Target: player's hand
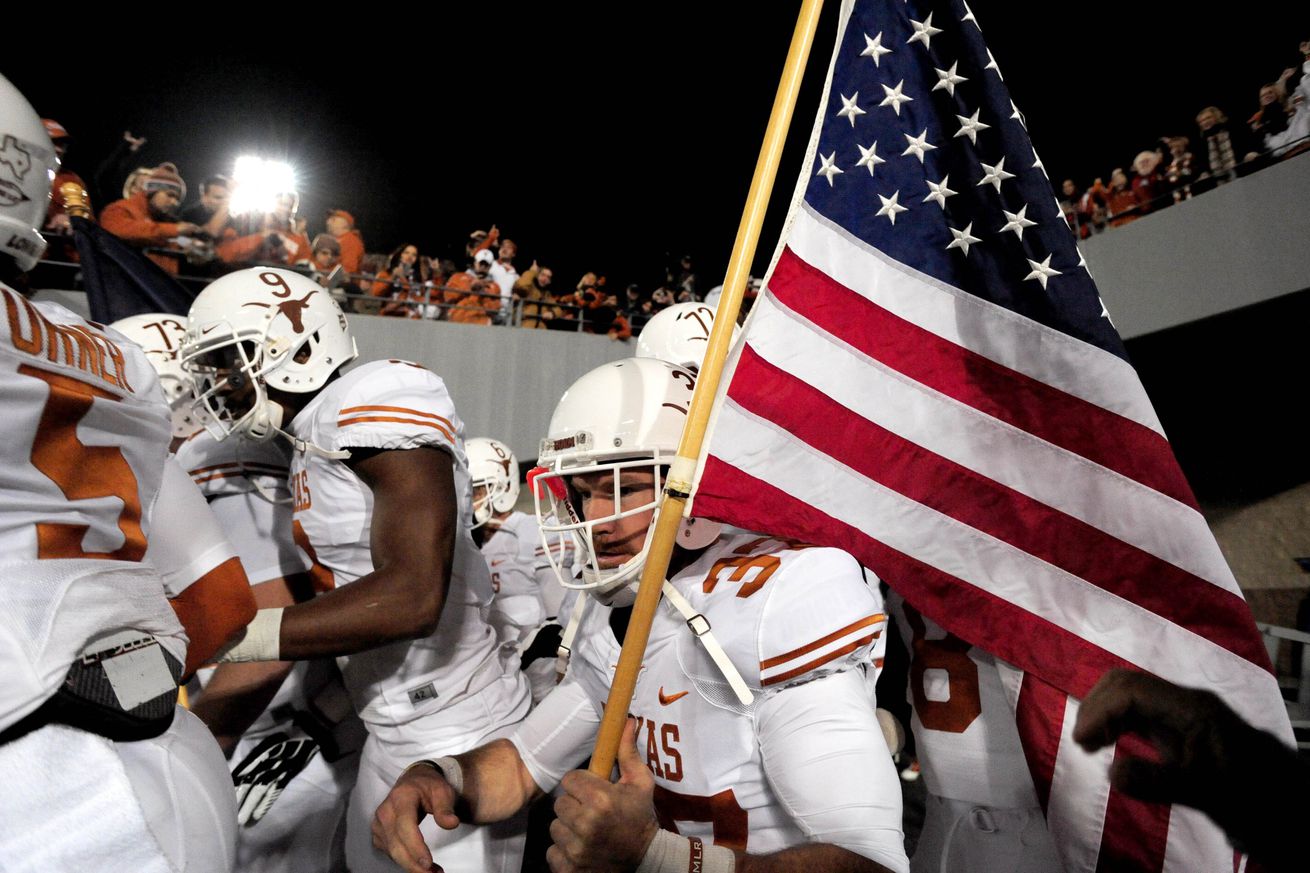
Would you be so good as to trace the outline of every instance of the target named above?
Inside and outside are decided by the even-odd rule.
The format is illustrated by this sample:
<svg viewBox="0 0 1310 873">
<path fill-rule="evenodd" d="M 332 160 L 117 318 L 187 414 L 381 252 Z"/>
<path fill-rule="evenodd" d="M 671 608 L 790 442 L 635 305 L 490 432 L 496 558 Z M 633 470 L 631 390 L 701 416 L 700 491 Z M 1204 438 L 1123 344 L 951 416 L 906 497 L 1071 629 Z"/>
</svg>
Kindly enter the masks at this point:
<svg viewBox="0 0 1310 873">
<path fill-rule="evenodd" d="M 1207 812 L 1223 778 L 1231 772 L 1231 757 L 1251 730 L 1212 692 L 1181 687 L 1144 673 L 1114 668 L 1103 675 L 1081 703 L 1072 738 L 1085 749 L 1092 752 L 1116 742 L 1123 734 L 1136 734 L 1150 742 L 1156 753 L 1154 760 L 1119 752 L 1111 769 L 1112 785 L 1128 794 L 1150 801 L 1180 802 Z"/>
<path fill-rule="evenodd" d="M 265 738 L 233 771 L 238 809 L 237 822 L 243 826 L 252 826 L 262 819 L 288 784 L 307 766 L 319 750 L 317 742 L 302 733 L 294 736 L 279 732 Z"/>
<path fill-rule="evenodd" d="M 449 830 L 459 827 L 460 821 L 453 809 L 457 800 L 456 793 L 440 772 L 429 765 L 412 767 L 400 777 L 375 812 L 372 824 L 373 845 L 379 850 L 388 854 L 395 863 L 410 873 L 428 873 L 442 869 L 434 863 L 418 825 L 425 814 L 430 814 L 441 828 Z"/>
<path fill-rule="evenodd" d="M 587 871 L 631 871 L 637 867 L 659 828 L 653 804 L 654 779 L 635 748 L 636 722 L 629 718 L 616 756 L 621 778 L 613 784 L 587 771 L 574 771 L 565 775 L 561 783 L 564 795 L 555 802 L 557 818 L 551 825 L 550 832 L 554 843 L 547 852 L 547 860 L 553 873 L 581 873 Z"/>
</svg>

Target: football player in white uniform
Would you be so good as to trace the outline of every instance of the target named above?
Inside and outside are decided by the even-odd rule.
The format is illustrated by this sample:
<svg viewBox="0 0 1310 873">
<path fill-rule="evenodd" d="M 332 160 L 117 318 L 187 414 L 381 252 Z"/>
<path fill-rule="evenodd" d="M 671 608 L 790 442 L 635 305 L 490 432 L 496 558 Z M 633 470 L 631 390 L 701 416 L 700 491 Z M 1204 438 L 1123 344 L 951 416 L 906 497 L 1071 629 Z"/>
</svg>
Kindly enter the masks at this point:
<svg viewBox="0 0 1310 873">
<path fill-rule="evenodd" d="M 893 592 L 888 599 L 911 659 L 908 695 L 913 708 L 911 725 L 927 794 L 924 823 L 912 862 L 913 873 L 988 873 L 999 869 L 1019 873 L 1058 873 L 1063 869 L 1042 813 L 1015 723 L 1014 708 L 1004 686 L 1009 681 L 1016 699 L 1021 672 L 951 635 L 919 613 Z"/>
<path fill-rule="evenodd" d="M 500 632 L 502 640 L 516 646 L 531 635 L 552 612 L 547 612 L 545 597 L 547 591 L 558 588 L 559 594 L 551 598 L 556 608 L 563 595 L 547 558 L 535 517 L 513 510 L 519 494 L 519 465 L 511 449 L 500 441 L 488 438 L 472 438 L 466 444 L 471 478 L 475 537 L 487 562 L 496 596 L 491 609 L 492 622 Z"/>
<path fill-rule="evenodd" d="M 142 348 L 158 375 L 160 384 L 171 410 L 173 439 L 170 447 L 175 453 L 183 440 L 201 430 L 205 424 L 202 410 L 196 405 L 189 378 L 181 368 L 180 349 L 185 336 L 185 318 L 166 313 L 146 313 L 123 318 L 109 325 Z"/>
<path fill-rule="evenodd" d="M 240 873 L 283 873 L 344 870 L 344 817 L 347 799 L 353 785 L 364 732 L 351 707 L 333 661 L 224 663 L 212 670 L 191 709 L 212 730 L 230 760 L 238 797 L 236 870 Z M 313 564 L 295 542 L 289 483 L 290 446 L 281 441 L 256 443 L 237 435 L 220 441 L 203 429 L 187 438 L 177 450 L 177 459 L 204 494 L 239 552 L 259 608 L 285 607 L 316 594 L 315 580 L 324 580 L 327 570 Z M 190 399 L 189 379 L 181 372 Z"/>
<path fill-rule="evenodd" d="M 260 610 L 240 641 L 224 655 L 229 660 L 294 660 L 336 656 L 355 707 L 369 731 L 347 817 L 346 858 L 354 873 L 390 868 L 388 860 L 370 846 L 368 827 L 373 810 L 409 760 L 434 747 L 458 752 L 506 731 L 525 716 L 531 697 L 519 670 L 506 671 L 498 655 L 498 638 L 485 618 L 493 594 L 487 567 L 470 536 L 470 489 L 461 424 L 442 381 L 425 367 L 398 360 L 377 361 L 340 373 L 357 354 L 344 314 L 322 287 L 291 271 L 259 268 L 231 273 L 202 290 L 191 309 L 183 361 L 219 430 L 260 440 L 283 434 L 294 447 L 290 471 L 294 517 L 330 590 L 301 605 Z M 451 860 L 450 870 L 518 870 L 522 832 L 465 828 L 451 833 L 432 827 L 431 838 Z"/>
<path fill-rule="evenodd" d="M 433 862 L 413 823 L 426 811 L 443 827 L 498 820 L 561 784 L 548 859 L 553 870 L 791 870 L 907 871 L 902 839 L 900 790 L 865 680 L 881 652 L 884 618 L 879 593 L 865 584 L 858 562 L 843 552 L 754 536 L 717 537 L 716 526 L 703 522 L 683 526 L 633 699 L 617 784 L 569 769 L 582 763 L 592 748 L 630 612 L 631 589 L 645 560 L 663 476 L 680 439 L 695 379 L 688 371 L 660 361 L 633 359 L 602 366 L 575 382 L 558 405 L 540 456 L 550 472 L 539 475 L 538 512 L 543 531 L 566 530 L 575 535 L 583 565 L 580 581 L 560 580 L 591 595 L 566 677 L 511 736 L 461 755 L 414 763 L 374 817 L 374 838 L 405 870 L 424 871 Z"/>
<path fill-rule="evenodd" d="M 708 341 L 715 317 L 715 308 L 704 303 L 686 302 L 669 306 L 653 316 L 642 329 L 637 338 L 636 357 L 662 359 L 697 374 L 708 347 Z M 739 331 L 734 325 L 733 337 L 734 343 Z"/>
<path fill-rule="evenodd" d="M 199 720 L 177 706 L 177 682 L 252 616 L 254 606 L 244 574 L 199 494 L 177 465 L 168 463 L 169 413 L 157 376 L 143 354 L 120 334 L 79 318 L 59 306 L 30 303 L 5 284 L 0 284 L 0 387 L 6 438 L 0 442 L 0 532 L 5 604 L 0 616 L 0 783 L 0 868 L 9 871 L 68 870 L 88 864 L 115 871 L 226 871 L 232 862 L 234 800 L 221 753 Z M 38 116 L 7 80 L 0 81 L 0 283 L 12 280 L 34 265 L 42 250 L 41 227 L 57 162 Z"/>
</svg>

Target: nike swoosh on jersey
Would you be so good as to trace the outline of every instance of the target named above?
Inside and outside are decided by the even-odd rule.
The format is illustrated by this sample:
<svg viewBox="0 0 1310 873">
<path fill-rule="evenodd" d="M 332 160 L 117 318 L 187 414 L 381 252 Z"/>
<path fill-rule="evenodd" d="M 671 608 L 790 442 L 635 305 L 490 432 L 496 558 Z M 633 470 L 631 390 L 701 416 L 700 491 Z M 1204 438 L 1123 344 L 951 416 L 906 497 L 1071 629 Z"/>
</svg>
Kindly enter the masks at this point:
<svg viewBox="0 0 1310 873">
<path fill-rule="evenodd" d="M 661 686 L 658 693 L 658 698 L 661 705 L 667 706 L 687 695 L 689 691 L 683 691 L 670 695 L 666 695 L 662 686 Z"/>
<path fill-rule="evenodd" d="M 506 559 L 493 559 L 490 563 L 490 567 L 495 567 L 505 562 Z"/>
</svg>

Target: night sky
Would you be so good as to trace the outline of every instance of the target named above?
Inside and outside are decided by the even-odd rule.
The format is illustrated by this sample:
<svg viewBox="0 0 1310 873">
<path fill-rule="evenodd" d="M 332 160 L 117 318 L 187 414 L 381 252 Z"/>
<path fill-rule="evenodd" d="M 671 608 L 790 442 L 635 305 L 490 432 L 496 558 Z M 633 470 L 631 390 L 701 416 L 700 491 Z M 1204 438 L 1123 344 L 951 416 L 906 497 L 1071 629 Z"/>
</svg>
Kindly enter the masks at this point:
<svg viewBox="0 0 1310 873">
<path fill-rule="evenodd" d="M 175 161 L 190 184 L 192 200 L 204 176 L 227 171 L 241 152 L 287 159 L 301 174 L 301 211 L 316 234 L 326 208 L 340 206 L 354 213 L 371 252 L 415 241 L 427 255 L 457 256 L 469 231 L 496 224 L 520 245 L 520 270 L 536 258 L 557 270 L 557 285 L 571 286 L 585 269 L 608 274 L 613 288 L 634 280 L 650 288 L 669 259 L 692 253 L 704 290 L 721 281 L 799 3 L 728 4 L 699 1 L 625 6 L 622 25 L 611 4 L 541 4 L 527 12 L 443 4 L 423 13 L 379 8 L 356 26 L 305 5 L 303 18 L 216 16 L 216 29 L 165 25 L 75 22 L 82 55 L 67 61 L 49 35 L 39 57 L 6 54 L 0 67 L 42 113 L 63 122 L 75 139 L 67 163 L 89 180 L 124 128 L 150 139 L 135 164 Z M 1216 22 L 1163 5 L 1117 2 L 1071 4 L 976 0 L 971 4 L 1052 179 L 1073 176 L 1082 186 L 1122 165 L 1162 134 L 1195 134 L 1195 112 L 1212 102 L 1243 122 L 1257 107 L 1257 88 L 1297 61 L 1299 40 L 1310 38 L 1310 3 L 1275 2 L 1255 16 Z M 812 122 L 835 33 L 838 1 L 828 0 L 756 264 L 758 274 L 771 254 Z"/>
</svg>

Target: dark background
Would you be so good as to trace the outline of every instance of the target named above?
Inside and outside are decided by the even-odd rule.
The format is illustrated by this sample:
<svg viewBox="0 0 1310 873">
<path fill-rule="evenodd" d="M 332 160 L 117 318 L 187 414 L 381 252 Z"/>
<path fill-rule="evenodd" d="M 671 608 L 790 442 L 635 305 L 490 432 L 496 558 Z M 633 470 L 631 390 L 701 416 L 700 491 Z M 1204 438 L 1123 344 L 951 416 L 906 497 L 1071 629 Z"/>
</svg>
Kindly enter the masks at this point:
<svg viewBox="0 0 1310 873">
<path fill-rule="evenodd" d="M 668 260 L 690 252 L 705 290 L 722 278 L 799 3 L 675 2 L 631 6 L 544 4 L 527 9 L 443 4 L 423 12 L 362 5 L 345 16 L 303 5 L 295 18 L 273 10 L 187 7 L 170 14 L 210 16 L 197 25 L 122 13 L 106 21 L 42 11 L 40 21 L 10 23 L 0 68 L 43 114 L 60 120 L 75 138 L 67 163 L 88 179 L 125 129 L 149 139 L 136 164 L 177 163 L 194 197 L 204 176 L 227 172 L 241 152 L 285 159 L 297 167 L 311 235 L 321 229 L 324 210 L 338 205 L 354 213 L 371 252 L 414 241 L 429 255 L 456 256 L 470 230 L 496 224 L 520 245 L 520 270 L 536 258 L 557 269 L 557 284 L 571 286 L 585 269 L 607 273 L 613 288 L 632 280 L 651 288 Z M 1307 4 L 1227 7 L 1231 18 L 1216 20 L 1165 5 L 1118 2 L 1070 4 L 973 0 L 974 11 L 1053 180 L 1071 176 L 1082 186 L 1122 165 L 1162 134 L 1195 134 L 1195 112 L 1212 102 L 1242 122 L 1256 109 L 1258 88 L 1298 61 L 1297 43 L 1310 36 Z M 754 272 L 763 273 L 779 230 L 817 104 L 835 32 L 838 2 L 828 1 Z"/>
</svg>

